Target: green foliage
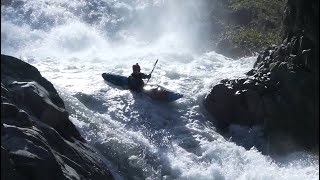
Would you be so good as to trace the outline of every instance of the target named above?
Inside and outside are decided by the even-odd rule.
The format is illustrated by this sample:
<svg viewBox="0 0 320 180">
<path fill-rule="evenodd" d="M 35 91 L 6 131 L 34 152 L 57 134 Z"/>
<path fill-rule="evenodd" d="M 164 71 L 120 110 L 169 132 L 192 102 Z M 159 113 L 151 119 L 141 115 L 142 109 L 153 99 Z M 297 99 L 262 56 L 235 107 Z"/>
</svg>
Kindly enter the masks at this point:
<svg viewBox="0 0 320 180">
<path fill-rule="evenodd" d="M 272 31 L 262 32 L 254 28 L 240 28 L 240 29 L 231 33 L 231 39 L 235 47 L 238 48 L 245 50 L 248 53 L 259 51 L 269 46 L 275 45 L 280 43 L 280 32 L 278 31 Z"/>
<path fill-rule="evenodd" d="M 230 6 L 231 9 L 236 12 L 242 10 L 250 11 L 249 12 L 252 17 L 252 24 L 257 26 L 261 26 L 263 27 L 268 24 L 274 24 L 272 25 L 277 26 L 281 25 L 281 21 L 283 10 L 284 10 L 285 0 L 229 0 Z"/>
<path fill-rule="evenodd" d="M 224 30 L 226 31 L 222 32 L 221 39 L 225 39 L 229 40 L 232 44 L 233 48 L 239 49 L 245 52 L 245 54 L 250 54 L 254 52 L 260 51 L 269 46 L 278 44 L 281 42 L 282 26 L 282 21 L 283 13 L 286 2 L 286 0 L 213 0 L 216 7 L 213 9 L 212 16 L 213 18 L 218 20 L 225 25 Z M 222 14 L 219 12 L 223 12 Z"/>
</svg>

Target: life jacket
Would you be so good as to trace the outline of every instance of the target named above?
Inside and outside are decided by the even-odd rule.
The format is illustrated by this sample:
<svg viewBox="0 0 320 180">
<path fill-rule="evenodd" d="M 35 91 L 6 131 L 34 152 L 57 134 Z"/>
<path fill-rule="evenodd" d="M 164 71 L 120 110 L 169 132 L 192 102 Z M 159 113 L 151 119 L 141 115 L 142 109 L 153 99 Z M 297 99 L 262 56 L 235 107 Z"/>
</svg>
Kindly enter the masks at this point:
<svg viewBox="0 0 320 180">
<path fill-rule="evenodd" d="M 143 74 L 141 73 L 133 73 L 129 76 L 128 81 L 128 85 L 129 89 L 139 92 L 142 91 L 144 84 L 144 82 L 142 78 Z"/>
</svg>

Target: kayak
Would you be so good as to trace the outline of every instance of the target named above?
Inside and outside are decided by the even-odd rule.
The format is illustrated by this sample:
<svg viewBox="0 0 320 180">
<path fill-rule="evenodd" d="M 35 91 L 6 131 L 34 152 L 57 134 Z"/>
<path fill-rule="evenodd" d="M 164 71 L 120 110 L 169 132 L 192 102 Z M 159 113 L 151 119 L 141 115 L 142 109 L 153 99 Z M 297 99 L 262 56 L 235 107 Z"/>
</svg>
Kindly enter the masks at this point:
<svg viewBox="0 0 320 180">
<path fill-rule="evenodd" d="M 183 97 L 183 95 L 179 93 L 174 92 L 163 87 L 159 85 L 153 84 L 146 84 L 143 88 L 142 93 L 148 96 L 152 99 L 160 101 L 170 102 L 175 101 Z M 122 88 L 127 90 L 128 88 L 128 77 L 114 74 L 108 73 L 103 73 L 102 76 L 104 80 L 116 86 L 118 86 Z"/>
<path fill-rule="evenodd" d="M 122 87 L 122 88 L 127 90 L 128 88 L 128 77 L 123 76 L 109 73 L 103 73 L 102 76 L 104 80 L 113 84 L 114 85 Z"/>
<path fill-rule="evenodd" d="M 144 87 L 142 92 L 153 99 L 156 100 L 170 102 L 177 100 L 183 97 L 183 95 L 179 93 L 173 92 L 159 85 L 153 84 L 146 84 Z"/>
</svg>

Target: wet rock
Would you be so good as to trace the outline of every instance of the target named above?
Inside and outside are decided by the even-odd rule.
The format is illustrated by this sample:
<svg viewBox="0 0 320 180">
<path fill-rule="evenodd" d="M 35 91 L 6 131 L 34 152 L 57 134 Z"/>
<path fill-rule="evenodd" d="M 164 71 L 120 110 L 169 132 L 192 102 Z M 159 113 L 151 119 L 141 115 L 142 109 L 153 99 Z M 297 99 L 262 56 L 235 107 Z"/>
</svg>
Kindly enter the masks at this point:
<svg viewBox="0 0 320 180">
<path fill-rule="evenodd" d="M 50 99 L 51 99 L 53 103 L 57 105 L 58 107 L 65 108 L 64 104 L 62 100 L 53 86 L 52 83 L 47 80 L 41 76 L 40 72 L 34 67 L 29 64 L 11 56 L 1 55 L 1 76 L 2 82 L 4 85 L 4 81 L 11 83 L 14 81 L 22 82 L 35 81 L 49 92 Z"/>
<path fill-rule="evenodd" d="M 1 173 L 1 179 L 5 180 L 9 179 L 10 180 L 26 180 L 26 178 L 21 176 L 22 175 L 18 173 L 15 167 L 15 165 L 11 159 L 8 151 L 2 146 L 1 147 L 1 172 L 5 172 L 6 173 Z"/>
<path fill-rule="evenodd" d="M 29 118 L 26 112 L 22 110 L 19 110 L 15 105 L 8 103 L 2 103 L 1 106 L 1 116 L 3 123 L 5 123 L 11 125 L 15 125 L 21 127 L 29 127 L 33 125 L 33 122 L 29 120 Z"/>
<path fill-rule="evenodd" d="M 313 54 L 311 50 L 312 49 L 306 49 L 308 50 L 303 50 L 302 53 L 301 58 L 303 67 L 307 68 L 306 69 L 306 70 L 311 71 L 312 68 L 314 64 L 312 60 L 313 59 L 312 54 Z"/>
<path fill-rule="evenodd" d="M 242 51 L 244 50 L 238 47 L 235 47 L 231 41 L 232 40 L 226 39 L 222 39 L 217 43 L 216 52 L 219 53 L 227 55 L 228 57 L 235 58 L 244 57 L 246 54 L 246 52 Z"/>
<path fill-rule="evenodd" d="M 22 61 L 12 57 L 1 55 L 1 144 L 2 148 L 1 155 L 2 159 L 1 170 L 1 179 L 30 179 L 39 180 L 46 179 L 50 180 L 63 179 L 90 179 L 105 180 L 113 178 L 107 167 L 104 165 L 94 149 L 87 144 L 69 118 L 68 112 L 64 108 L 64 103 L 51 83 L 42 77 L 38 70 L 32 66 Z"/>
<path fill-rule="evenodd" d="M 15 105 L 7 103 L 2 103 L 1 106 L 1 118 L 5 118 L 17 116 L 15 115 L 17 114 L 19 110 L 18 109 Z"/>
<path fill-rule="evenodd" d="M 32 81 L 33 82 L 19 82 L 15 81 L 10 84 L 9 88 L 12 93 L 15 94 L 15 101 L 24 106 L 28 108 L 32 114 L 39 118 L 43 122 L 49 125 L 54 128 L 65 138 L 70 140 L 74 138 L 82 140 L 82 139 L 75 126 L 70 122 L 68 118 L 68 113 L 64 109 L 57 106 L 53 103 L 49 97 L 49 92 L 41 86 L 36 82 Z"/>
<path fill-rule="evenodd" d="M 234 91 L 223 84 L 219 84 L 215 86 L 214 86 L 210 93 L 209 94 L 206 98 L 205 105 L 206 107 L 210 108 L 212 114 L 214 114 L 217 119 L 218 127 L 223 128 L 229 125 L 233 116 L 231 111 L 233 111 L 233 105 L 232 105 L 234 97 Z M 225 103 L 220 103 L 223 102 Z"/>
<path fill-rule="evenodd" d="M 277 47 L 269 48 L 259 55 L 253 69 L 248 72 L 246 79 L 230 80 L 221 81 L 218 85 L 214 86 L 205 99 L 205 107 L 211 113 L 215 120 L 224 124 L 224 128 L 232 123 L 246 125 L 260 125 L 270 137 L 276 137 L 275 134 L 282 134 L 293 139 L 297 143 L 307 148 L 319 148 L 318 138 L 319 136 L 319 114 L 318 110 L 319 106 L 319 54 L 318 49 L 319 43 L 318 12 L 318 1 L 315 0 L 305 3 L 301 0 L 288 0 L 284 20 L 285 29 L 284 40 L 282 44 Z"/>
<path fill-rule="evenodd" d="M 247 76 L 251 76 L 255 74 L 255 72 L 256 74 L 255 69 L 251 69 L 250 71 L 246 73 Z"/>
</svg>

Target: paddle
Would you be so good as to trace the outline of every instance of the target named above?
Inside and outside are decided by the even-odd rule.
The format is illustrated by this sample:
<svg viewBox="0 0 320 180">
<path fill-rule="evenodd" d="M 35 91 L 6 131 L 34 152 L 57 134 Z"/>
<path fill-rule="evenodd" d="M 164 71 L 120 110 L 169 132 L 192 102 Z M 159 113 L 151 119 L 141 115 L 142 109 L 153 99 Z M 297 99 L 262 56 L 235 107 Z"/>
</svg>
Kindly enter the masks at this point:
<svg viewBox="0 0 320 180">
<path fill-rule="evenodd" d="M 150 74 L 151 75 L 154 70 L 156 65 L 158 61 L 158 59 L 157 59 L 152 70 Z M 148 77 L 147 84 L 148 82 L 149 81 L 151 77 L 149 79 Z"/>
</svg>

